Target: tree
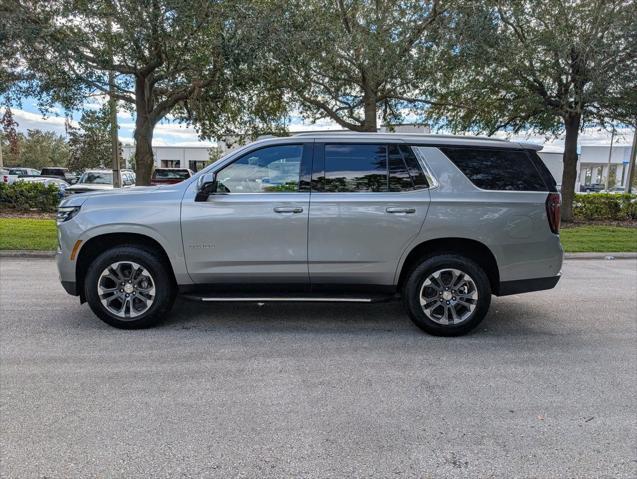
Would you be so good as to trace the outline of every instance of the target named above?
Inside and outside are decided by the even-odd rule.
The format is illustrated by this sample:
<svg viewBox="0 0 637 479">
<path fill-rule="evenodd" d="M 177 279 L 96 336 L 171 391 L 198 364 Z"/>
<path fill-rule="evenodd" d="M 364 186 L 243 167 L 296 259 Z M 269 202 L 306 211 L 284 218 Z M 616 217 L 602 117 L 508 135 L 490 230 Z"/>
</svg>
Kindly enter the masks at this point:
<svg viewBox="0 0 637 479">
<path fill-rule="evenodd" d="M 100 167 L 110 167 L 112 158 L 110 128 L 110 113 L 107 103 L 101 110 L 88 110 L 83 113 L 77 128 L 67 123 L 67 131 L 70 154 L 68 166 L 71 171 L 82 171 L 86 169 Z"/>
<path fill-rule="evenodd" d="M 328 118 L 345 128 L 356 131 L 376 131 L 379 111 L 385 121 L 399 122 L 409 105 L 428 102 L 424 83 L 432 69 L 445 67 L 436 61 L 439 55 L 434 42 L 448 20 L 446 6 L 451 2 L 438 0 L 392 0 L 378 1 L 356 0 L 312 0 L 299 2 L 265 2 L 265 11 L 259 15 L 264 23 L 256 29 L 265 36 L 260 42 L 269 46 L 268 55 L 272 68 L 271 75 L 290 99 L 298 104 L 302 113 L 314 119 Z M 275 25 L 270 24 L 272 15 L 277 19 Z"/>
<path fill-rule="evenodd" d="M 5 166 L 19 166 L 40 169 L 46 166 L 67 166 L 69 157 L 69 149 L 64 137 L 57 134 L 51 131 L 44 131 L 36 129 L 28 129 L 26 136 L 22 133 L 17 133 L 17 153 L 13 154 L 9 154 L 5 156 Z"/>
<path fill-rule="evenodd" d="M 0 121 L 2 128 L 2 137 L 0 137 L 0 167 L 2 167 L 5 161 L 11 162 L 13 158 L 19 156 L 19 146 L 17 130 L 18 125 L 13 116 L 11 109 L 7 107 Z M 5 142 L 6 142 L 7 156 L 7 160 L 4 160 L 4 156 Z"/>
<path fill-rule="evenodd" d="M 6 96 L 14 99 L 29 95 L 38 95 L 42 109 L 59 102 L 69 109 L 80 108 L 87 97 L 98 93 L 109 94 L 109 71 L 116 74 L 113 96 L 123 105 L 135 113 L 135 132 L 137 175 L 139 184 L 149 184 L 153 164 L 152 141 L 154 126 L 172 112 L 175 121 L 191 121 L 195 118 L 206 125 L 208 135 L 214 135 L 213 127 L 220 125 L 230 126 L 235 118 L 244 118 L 254 102 L 254 98 L 234 94 L 232 107 L 228 107 L 227 100 L 236 89 L 250 84 L 243 79 L 251 72 L 246 63 L 253 54 L 254 49 L 243 43 L 240 19 L 233 2 L 214 0 L 117 0 L 74 1 L 12 0 L 4 12 L 1 35 L 7 43 L 0 51 L 19 56 L 26 68 L 15 67 L 16 62 L 6 61 L 4 77 L 15 77 Z M 265 105 L 266 114 L 256 117 L 271 117 L 269 107 Z M 236 101 L 247 100 L 246 104 L 239 106 Z"/>
<path fill-rule="evenodd" d="M 443 77 L 434 93 L 440 101 L 427 110 L 430 117 L 455 130 L 486 131 L 489 135 L 498 130 L 517 131 L 528 128 L 555 134 L 565 133 L 564 166 L 562 180 L 562 220 L 571 221 L 577 166 L 577 142 L 580 129 L 586 124 L 625 121 L 632 124 L 637 113 L 636 88 L 637 55 L 636 2 L 624 0 L 513 0 L 509 1 L 483 0 L 469 5 L 464 12 L 464 28 L 458 30 L 457 44 L 449 50 L 449 61 L 459 73 Z"/>
</svg>

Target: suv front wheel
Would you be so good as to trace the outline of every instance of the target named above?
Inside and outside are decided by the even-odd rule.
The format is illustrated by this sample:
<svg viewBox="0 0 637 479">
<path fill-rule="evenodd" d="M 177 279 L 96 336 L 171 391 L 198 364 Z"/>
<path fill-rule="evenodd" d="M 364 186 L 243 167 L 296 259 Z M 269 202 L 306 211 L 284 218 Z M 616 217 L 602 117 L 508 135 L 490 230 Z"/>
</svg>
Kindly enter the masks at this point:
<svg viewBox="0 0 637 479">
<path fill-rule="evenodd" d="M 119 246 L 106 251 L 100 255 L 90 264 L 85 279 L 85 296 L 93 312 L 104 321 L 112 326 L 124 329 L 135 329 L 153 326 L 171 309 L 175 294 L 172 278 L 166 266 L 152 252 L 137 246 Z"/>
<path fill-rule="evenodd" d="M 472 260 L 456 254 L 444 254 L 425 259 L 412 270 L 406 279 L 403 289 L 403 301 L 413 322 L 420 328 L 430 334 L 440 336 L 457 336 L 467 333 L 480 323 L 489 309 L 491 298 L 491 290 L 489 280 L 482 268 Z"/>
</svg>

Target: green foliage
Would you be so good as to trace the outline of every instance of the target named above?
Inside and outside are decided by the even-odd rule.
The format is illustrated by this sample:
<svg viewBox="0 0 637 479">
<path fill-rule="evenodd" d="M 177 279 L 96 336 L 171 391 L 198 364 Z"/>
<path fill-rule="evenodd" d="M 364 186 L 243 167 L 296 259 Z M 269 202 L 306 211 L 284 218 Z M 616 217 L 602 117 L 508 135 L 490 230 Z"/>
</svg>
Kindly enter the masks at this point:
<svg viewBox="0 0 637 479">
<path fill-rule="evenodd" d="M 3 161 L 5 166 L 20 166 L 40 169 L 47 166 L 67 166 L 69 159 L 69 148 L 64 137 L 51 131 L 44 131 L 36 129 L 29 129 L 26 134 L 20 133 L 16 134 L 15 146 L 10 145 L 3 137 L 1 144 L 3 149 Z"/>
<path fill-rule="evenodd" d="M 204 135 L 219 136 L 237 130 L 242 134 L 262 121 L 268 122 L 278 117 L 284 106 L 279 95 L 271 96 L 271 88 L 253 89 L 254 69 L 250 66 L 259 50 L 244 41 L 248 30 L 242 22 L 247 4 L 205 0 L 158 0 L 152 1 L 124 0 L 116 2 L 97 0 L 91 2 L 68 0 L 49 2 L 16 0 L 0 20 L 0 55 L 5 55 L 0 66 L 12 79 L 4 96 L 14 103 L 27 96 L 36 96 L 41 108 L 46 109 L 58 102 L 69 110 L 81 108 L 87 98 L 96 94 L 108 94 L 136 114 L 135 143 L 138 184 L 148 184 L 153 167 L 152 142 L 154 127 L 170 113 L 174 121 L 195 123 Z"/>
<path fill-rule="evenodd" d="M 40 183 L 17 182 L 9 185 L 4 183 L 0 183 L 0 206 L 19 211 L 25 211 L 36 210 L 42 212 L 55 212 L 60 199 L 59 190 L 56 186 L 52 185 L 46 186 Z"/>
<path fill-rule="evenodd" d="M 111 166 L 112 158 L 109 113 L 108 103 L 103 108 L 97 111 L 90 110 L 84 111 L 79 122 L 79 129 L 68 125 L 67 130 L 69 141 L 70 156 L 68 167 L 71 171 L 81 171 L 91 168 Z"/>
<path fill-rule="evenodd" d="M 557 133 L 563 131 L 565 117 L 578 117 L 582 125 L 590 121 L 603 122 L 613 119 L 634 123 L 637 110 L 637 77 L 633 74 L 637 68 L 637 31 L 634 20 L 637 15 L 637 3 L 623 0 L 577 0 L 557 1 L 535 0 L 481 0 L 468 3 L 456 12 L 459 27 L 454 33 L 455 49 L 447 50 L 453 67 L 438 83 L 436 94 L 440 103 L 429 110 L 428 115 L 455 129 L 492 132 L 505 128 L 516 130 L 530 127 L 540 131 Z"/>
<path fill-rule="evenodd" d="M 437 36 L 448 26 L 449 17 L 445 10 L 451 2 L 434 0 L 418 1 L 391 0 L 382 2 L 373 2 L 361 0 L 312 0 L 308 1 L 264 1 L 254 28 L 262 37 L 254 42 L 266 46 L 271 69 L 267 74 L 269 79 L 281 88 L 299 107 L 303 115 L 312 119 L 329 118 L 343 127 L 358 131 L 376 131 L 379 110 L 386 122 L 400 122 L 405 114 L 405 105 L 417 104 L 427 98 L 425 86 L 433 72 L 446 68 L 446 64 L 438 62 Z"/>
<path fill-rule="evenodd" d="M 574 205 L 574 215 L 576 219 L 591 220 L 611 220 L 615 221 L 630 220 L 637 220 L 637 195 L 629 194 L 589 193 L 591 194 L 579 194 L 575 195 Z"/>
</svg>

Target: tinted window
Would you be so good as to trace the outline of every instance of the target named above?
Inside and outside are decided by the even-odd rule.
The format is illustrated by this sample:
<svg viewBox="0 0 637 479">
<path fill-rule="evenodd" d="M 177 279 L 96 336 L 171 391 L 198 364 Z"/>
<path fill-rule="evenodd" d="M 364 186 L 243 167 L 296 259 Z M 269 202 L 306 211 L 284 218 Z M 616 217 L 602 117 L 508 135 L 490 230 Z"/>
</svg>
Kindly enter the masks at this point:
<svg viewBox="0 0 637 479">
<path fill-rule="evenodd" d="M 367 144 L 354 145 L 348 144 L 333 144 L 325 146 L 325 172 L 324 191 L 329 192 L 380 192 L 387 191 L 387 149 L 385 145 Z"/>
<path fill-rule="evenodd" d="M 263 148 L 247 154 L 223 169 L 217 175 L 219 192 L 232 193 L 288 192 L 298 192 L 303 145 L 282 145 Z"/>
<path fill-rule="evenodd" d="M 154 171 L 153 176 L 154 178 L 167 179 L 182 179 L 180 180 L 186 179 L 190 177 L 190 172 L 186 169 L 177 169 L 173 170 L 167 169 L 158 169 Z"/>
<path fill-rule="evenodd" d="M 397 191 L 412 190 L 414 186 L 413 182 L 398 146 L 399 145 L 391 144 L 388 147 L 389 182 L 389 191 Z"/>
<path fill-rule="evenodd" d="M 473 148 L 441 147 L 441 151 L 479 188 L 489 190 L 540 191 L 546 191 L 547 187 L 541 177 L 537 169 L 525 151 L 516 150 Z"/>
<path fill-rule="evenodd" d="M 429 185 L 425 175 L 411 147 L 401 145 L 400 148 L 407 168 L 412 178 L 414 185 L 416 189 L 426 188 L 430 186 Z"/>
<path fill-rule="evenodd" d="M 78 183 L 93 184 L 113 184 L 113 177 L 112 173 L 108 172 L 87 172 L 82 175 Z"/>
</svg>

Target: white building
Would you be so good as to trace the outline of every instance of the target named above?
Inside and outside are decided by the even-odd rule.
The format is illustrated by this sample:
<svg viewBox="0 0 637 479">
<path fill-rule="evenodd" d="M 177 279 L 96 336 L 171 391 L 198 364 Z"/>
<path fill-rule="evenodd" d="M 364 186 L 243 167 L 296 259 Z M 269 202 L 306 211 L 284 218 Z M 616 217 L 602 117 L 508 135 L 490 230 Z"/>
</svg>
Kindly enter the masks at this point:
<svg viewBox="0 0 637 479">
<path fill-rule="evenodd" d="M 153 151 L 155 166 L 165 168 L 169 167 L 184 168 L 188 168 L 194 171 L 198 171 L 210 162 L 210 154 L 214 151 L 216 147 L 200 146 L 153 146 Z M 131 167 L 131 159 L 134 155 L 135 148 L 134 145 L 123 145 L 123 159 L 127 168 Z"/>
<path fill-rule="evenodd" d="M 609 172 L 610 170 L 610 187 L 628 188 L 628 168 L 631 151 L 631 144 L 613 144 L 612 151 L 609 164 L 609 157 L 610 145 L 597 144 L 595 145 L 582 145 L 580 148 L 575 192 L 584 191 L 587 186 L 598 184 L 603 184 L 605 188 Z M 559 185 L 562 181 L 563 165 L 563 150 L 550 145 L 538 153 L 551 172 Z"/>
</svg>

